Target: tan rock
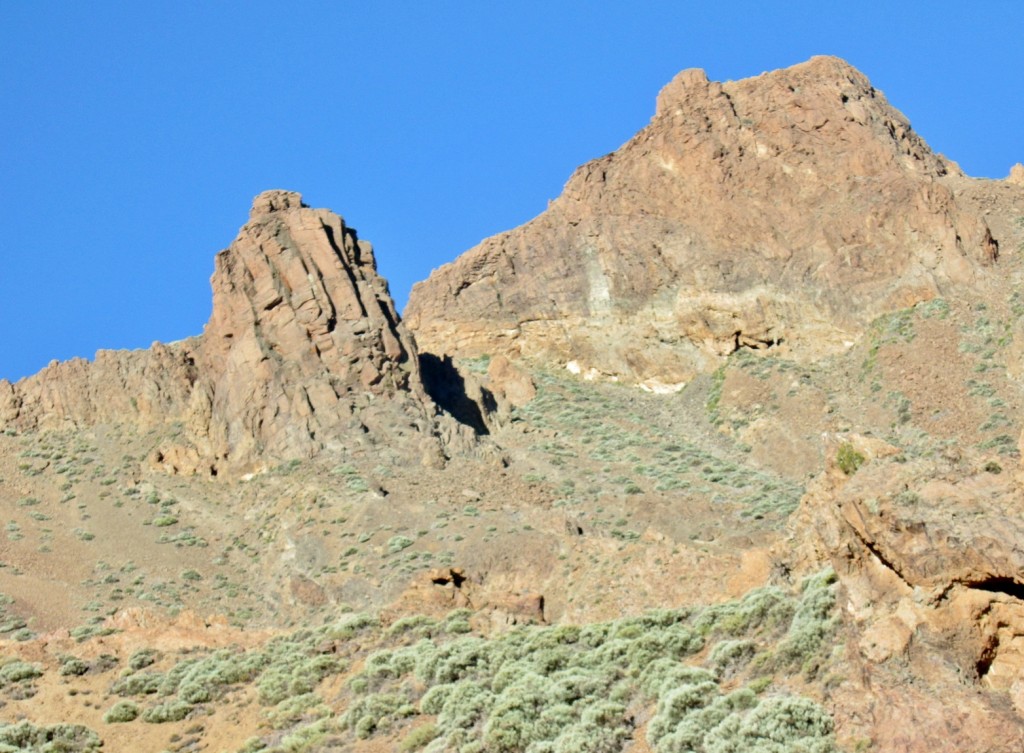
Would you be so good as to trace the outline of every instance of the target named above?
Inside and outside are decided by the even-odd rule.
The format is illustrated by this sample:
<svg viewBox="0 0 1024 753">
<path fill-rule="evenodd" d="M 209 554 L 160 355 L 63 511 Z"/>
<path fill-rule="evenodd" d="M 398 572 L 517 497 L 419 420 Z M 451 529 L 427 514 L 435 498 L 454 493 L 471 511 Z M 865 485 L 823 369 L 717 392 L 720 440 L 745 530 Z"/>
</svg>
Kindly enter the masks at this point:
<svg viewBox="0 0 1024 753">
<path fill-rule="evenodd" d="M 794 67 L 735 82 L 710 82 L 701 70 L 683 71 L 660 92 L 653 121 L 617 151 L 580 167 L 548 210 L 524 226 L 484 241 L 413 288 L 405 319 L 423 351 L 456 355 L 503 354 L 575 363 L 580 372 L 663 385 L 680 385 L 739 348 L 780 348 L 790 357 L 805 358 L 840 350 L 879 314 L 935 297 L 953 286 L 973 284 L 999 256 L 982 211 L 960 204 L 948 181 L 967 181 L 943 158 L 933 153 L 901 114 L 857 71 L 837 58 L 819 57 Z"/>
<path fill-rule="evenodd" d="M 1018 163 L 1011 168 L 1007 181 L 1010 183 L 1017 185 L 1024 185 L 1024 164 Z"/>
<path fill-rule="evenodd" d="M 498 355 L 490 360 L 487 373 L 489 382 L 488 386 L 495 395 L 501 400 L 507 401 L 512 407 L 519 407 L 525 405 L 534 399 L 537 393 L 535 384 L 527 372 L 513 364 L 508 358 L 502 355 Z"/>
<path fill-rule="evenodd" d="M 884 446 L 876 444 L 874 458 L 850 476 L 830 468 L 810 488 L 791 524 L 799 540 L 809 534 L 816 544 L 792 549 L 798 560 L 812 550 L 809 564 L 816 568 L 822 559 L 831 563 L 839 576 L 848 621 L 847 654 L 859 665 L 860 683 L 871 692 L 840 691 L 834 700 L 838 719 L 871 719 L 871 736 L 878 750 L 1017 750 L 1024 740 L 1018 715 L 1024 710 L 1021 676 L 1024 671 L 1024 529 L 1018 513 L 1024 490 L 1011 474 L 994 472 L 986 462 L 965 449 L 953 456 L 932 460 L 887 457 Z M 927 719 L 954 712 L 956 719 L 936 735 Z M 852 438 L 857 449 L 871 453 L 871 444 Z M 1002 736 L 984 732 L 1000 728 Z"/>
<path fill-rule="evenodd" d="M 424 393 L 415 346 L 398 317 L 384 281 L 377 273 L 372 248 L 331 211 L 304 207 L 297 192 L 267 191 L 254 200 L 249 220 L 229 248 L 217 254 L 212 280 L 214 310 L 201 336 L 143 351 L 100 351 L 93 363 L 81 359 L 52 364 L 38 374 L 13 385 L 0 381 L 0 427 L 37 428 L 129 422 L 147 430 L 179 422 L 181 434 L 162 443 L 151 458 L 154 465 L 173 473 L 245 472 L 267 459 L 311 456 L 326 446 L 340 445 L 351 431 L 376 433 L 382 439 L 395 426 L 420 426 L 424 436 L 413 440 L 410 452 L 420 457 L 420 440 L 433 441 L 436 409 Z"/>
</svg>

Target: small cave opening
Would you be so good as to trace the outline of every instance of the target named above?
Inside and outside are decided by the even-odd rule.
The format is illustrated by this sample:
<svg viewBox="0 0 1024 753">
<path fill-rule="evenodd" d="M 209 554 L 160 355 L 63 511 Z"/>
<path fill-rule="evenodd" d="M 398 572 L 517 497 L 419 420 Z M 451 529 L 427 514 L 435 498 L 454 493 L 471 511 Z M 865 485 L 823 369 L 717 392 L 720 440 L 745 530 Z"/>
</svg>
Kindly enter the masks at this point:
<svg viewBox="0 0 1024 753">
<path fill-rule="evenodd" d="M 973 582 L 967 582 L 963 584 L 969 588 L 1003 594 L 1024 601 L 1024 585 L 1013 578 L 1008 576 L 996 576 Z"/>
<path fill-rule="evenodd" d="M 737 352 L 742 348 L 746 348 L 754 350 L 764 350 L 775 347 L 783 344 L 783 337 L 777 337 L 773 338 L 755 337 L 746 335 L 741 331 L 736 331 L 733 335 L 733 348 L 732 352 Z"/>
<path fill-rule="evenodd" d="M 975 664 L 976 673 L 978 680 L 983 679 L 989 672 L 998 652 L 999 644 L 998 636 L 992 635 L 988 640 L 982 650 Z"/>
</svg>

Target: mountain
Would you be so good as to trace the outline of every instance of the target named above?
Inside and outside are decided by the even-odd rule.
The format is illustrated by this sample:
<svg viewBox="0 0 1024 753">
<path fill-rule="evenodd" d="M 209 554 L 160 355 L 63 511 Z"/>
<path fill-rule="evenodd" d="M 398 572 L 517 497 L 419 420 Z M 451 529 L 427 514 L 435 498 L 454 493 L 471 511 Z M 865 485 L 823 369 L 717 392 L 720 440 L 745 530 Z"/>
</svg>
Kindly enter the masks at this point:
<svg viewBox="0 0 1024 753">
<path fill-rule="evenodd" d="M 123 423 L 169 435 L 152 456 L 152 462 L 174 473 L 245 472 L 272 463 L 307 457 L 364 432 L 396 446 L 409 445 L 428 458 L 441 453 L 434 438 L 436 409 L 425 393 L 415 345 L 397 315 L 385 281 L 377 273 L 372 248 L 335 213 L 305 207 L 298 193 L 270 190 L 255 198 L 248 221 L 230 247 L 215 256 L 212 315 L 201 336 L 140 351 L 100 351 L 93 363 L 80 359 L 50 365 L 37 375 L 14 384 L 0 380 L 0 425 L 20 430 L 88 426 L 103 423 Z"/>
<path fill-rule="evenodd" d="M 312 751 L 770 753 L 1021 751 L 1024 729 L 1024 167 L 1002 180 L 973 180 L 931 149 L 855 68 L 828 57 L 741 81 L 714 84 L 700 71 L 683 71 L 660 93 L 653 121 L 618 151 L 581 167 L 541 217 L 475 247 L 416 286 L 402 321 L 367 244 L 333 212 L 306 207 L 296 192 L 261 193 L 235 241 L 215 257 L 212 315 L 201 336 L 59 364 L 0 387 L 0 751 Z"/>
<path fill-rule="evenodd" d="M 1001 248 L 983 208 L 962 193 L 980 190 L 953 163 L 934 153 L 862 74 L 838 58 L 819 57 L 794 67 L 735 82 L 711 82 L 701 70 L 682 71 L 660 92 L 652 122 L 618 150 L 580 167 L 544 213 L 521 227 L 485 240 L 414 287 L 404 317 L 423 351 L 464 355 L 499 352 L 561 363 L 597 375 L 676 387 L 721 364 L 721 358 L 741 348 L 770 349 L 802 361 L 838 351 L 859 337 L 878 315 L 955 291 L 987 285 Z M 1000 187 L 1020 206 L 1021 190 L 1008 184 Z"/>
</svg>

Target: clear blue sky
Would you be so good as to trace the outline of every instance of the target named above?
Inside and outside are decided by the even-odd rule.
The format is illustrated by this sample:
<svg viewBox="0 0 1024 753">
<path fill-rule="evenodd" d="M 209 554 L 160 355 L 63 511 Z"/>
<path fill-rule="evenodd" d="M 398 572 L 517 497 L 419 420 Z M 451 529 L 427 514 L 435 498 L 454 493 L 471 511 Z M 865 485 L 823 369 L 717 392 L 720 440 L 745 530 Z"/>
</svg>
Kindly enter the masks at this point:
<svg viewBox="0 0 1024 753">
<path fill-rule="evenodd" d="M 681 68 L 702 67 L 714 79 L 737 79 L 802 61 L 815 54 L 837 54 L 862 70 L 932 145 L 975 176 L 1004 177 L 1013 163 L 1024 159 L 1024 2 L 1008 2 L 576 2 L 276 2 L 0 0 L 0 376 L 13 380 L 34 372 L 54 358 L 92 357 L 98 348 L 138 348 L 199 333 L 209 314 L 213 255 L 232 241 L 255 194 L 271 187 L 301 191 L 310 205 L 333 208 L 375 246 L 380 266 L 401 308 L 413 283 L 491 234 L 516 226 L 543 211 L 577 165 L 615 149 L 650 120 L 657 91 Z"/>
</svg>

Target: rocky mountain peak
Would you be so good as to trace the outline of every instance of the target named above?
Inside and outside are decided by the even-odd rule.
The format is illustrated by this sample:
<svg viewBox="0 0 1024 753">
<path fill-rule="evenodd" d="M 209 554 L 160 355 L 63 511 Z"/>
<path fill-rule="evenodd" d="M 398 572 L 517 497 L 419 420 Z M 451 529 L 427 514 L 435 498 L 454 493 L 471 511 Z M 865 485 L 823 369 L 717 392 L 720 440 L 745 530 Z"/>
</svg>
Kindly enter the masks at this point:
<svg viewBox="0 0 1024 753">
<path fill-rule="evenodd" d="M 254 198 L 250 213 L 250 219 L 255 219 L 259 216 L 289 209 L 308 208 L 302 201 L 302 196 L 297 192 L 275 189 L 262 192 Z"/>
<path fill-rule="evenodd" d="M 481 243 L 413 288 L 405 318 L 423 350 L 456 354 L 503 353 L 573 363 L 583 372 L 644 382 L 659 389 L 680 385 L 738 348 L 780 348 L 795 357 L 812 357 L 844 348 L 878 315 L 934 297 L 954 286 L 976 284 L 998 257 L 999 246 L 979 208 L 956 198 L 965 179 L 953 165 L 931 151 L 906 120 L 860 72 L 837 58 L 819 57 L 793 67 L 734 82 L 713 82 L 700 70 L 683 71 L 661 91 L 652 122 L 618 150 L 579 168 L 547 211 L 525 225 Z"/>
<path fill-rule="evenodd" d="M 333 211 L 305 207 L 298 192 L 268 191 L 255 198 L 248 222 L 228 248 L 217 254 L 212 278 L 213 312 L 201 336 L 143 351 L 100 351 L 93 363 L 78 359 L 51 367 L 16 384 L 0 383 L 0 423 L 26 428 L 130 422 L 148 430 L 177 422 L 184 432 L 154 451 L 153 461 L 173 472 L 210 472 L 253 467 L 272 460 L 313 455 L 326 446 L 343 444 L 353 433 L 387 436 L 399 447 L 411 426 L 417 441 L 432 442 L 434 407 L 423 389 L 415 345 L 399 319 L 385 281 L 377 273 L 372 248 Z"/>
</svg>

